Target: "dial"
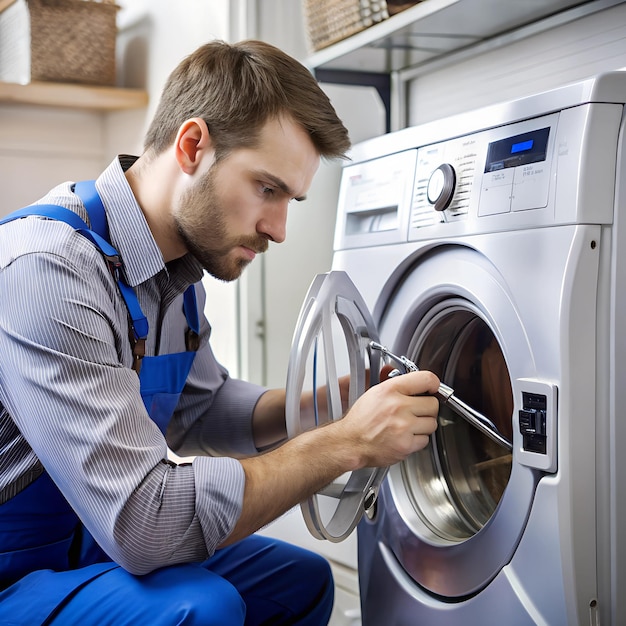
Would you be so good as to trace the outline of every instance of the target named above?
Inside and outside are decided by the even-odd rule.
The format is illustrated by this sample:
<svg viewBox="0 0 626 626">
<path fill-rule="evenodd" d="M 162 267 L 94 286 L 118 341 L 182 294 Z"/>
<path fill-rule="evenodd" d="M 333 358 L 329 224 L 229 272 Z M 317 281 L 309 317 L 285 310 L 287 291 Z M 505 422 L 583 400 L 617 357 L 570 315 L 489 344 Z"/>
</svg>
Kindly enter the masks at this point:
<svg viewBox="0 0 626 626">
<path fill-rule="evenodd" d="M 436 169 L 432 173 L 429 179 L 427 187 L 427 201 L 434 206 L 435 210 L 439 211 L 443 211 L 449 207 L 455 191 L 456 177 L 455 171 L 452 165 L 448 163 L 443 163 Z"/>
</svg>

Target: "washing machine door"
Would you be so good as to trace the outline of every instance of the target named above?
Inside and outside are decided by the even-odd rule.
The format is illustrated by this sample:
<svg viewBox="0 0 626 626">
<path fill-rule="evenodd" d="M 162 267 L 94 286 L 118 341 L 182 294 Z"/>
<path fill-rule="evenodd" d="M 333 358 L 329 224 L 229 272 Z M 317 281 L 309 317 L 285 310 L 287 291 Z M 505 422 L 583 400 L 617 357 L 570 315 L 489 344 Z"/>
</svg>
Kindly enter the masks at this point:
<svg viewBox="0 0 626 626">
<path fill-rule="evenodd" d="M 334 271 L 315 278 L 304 301 L 296 327 L 290 355 L 286 388 L 286 417 L 287 433 L 290 438 L 325 423 L 339 420 L 365 390 L 379 381 L 380 367 L 380 354 L 370 349 L 370 343 L 378 340 L 376 328 L 369 310 L 357 289 L 345 272 Z M 372 507 L 377 497 L 379 488 L 387 473 L 387 468 L 363 468 L 342 477 L 301 504 L 303 516 L 308 529 L 314 537 L 335 542 L 342 541 L 353 531 L 365 511 Z M 308 391 L 311 398 L 308 411 L 302 402 L 303 394 Z"/>
</svg>

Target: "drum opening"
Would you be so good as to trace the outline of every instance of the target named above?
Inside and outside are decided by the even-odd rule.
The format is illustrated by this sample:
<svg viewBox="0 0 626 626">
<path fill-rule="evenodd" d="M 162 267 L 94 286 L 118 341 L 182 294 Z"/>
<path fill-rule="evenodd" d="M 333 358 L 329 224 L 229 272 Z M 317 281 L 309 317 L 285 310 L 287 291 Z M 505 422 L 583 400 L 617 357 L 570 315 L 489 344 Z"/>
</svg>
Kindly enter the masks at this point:
<svg viewBox="0 0 626 626">
<path fill-rule="evenodd" d="M 512 454 L 457 415 L 447 405 L 441 405 L 438 428 L 427 448 L 411 456 L 401 464 L 402 483 L 412 509 L 408 518 L 415 518 L 415 513 L 431 539 L 449 542 L 461 542 L 479 532 L 494 514 L 508 484 L 512 466 Z M 434 371 L 445 384 L 453 388 L 456 396 L 491 420 L 508 440 L 512 440 L 513 394 L 507 364 L 497 339 L 489 325 L 473 305 L 459 299 L 441 303 L 420 321 L 407 343 L 405 352 L 420 368 Z"/>
</svg>

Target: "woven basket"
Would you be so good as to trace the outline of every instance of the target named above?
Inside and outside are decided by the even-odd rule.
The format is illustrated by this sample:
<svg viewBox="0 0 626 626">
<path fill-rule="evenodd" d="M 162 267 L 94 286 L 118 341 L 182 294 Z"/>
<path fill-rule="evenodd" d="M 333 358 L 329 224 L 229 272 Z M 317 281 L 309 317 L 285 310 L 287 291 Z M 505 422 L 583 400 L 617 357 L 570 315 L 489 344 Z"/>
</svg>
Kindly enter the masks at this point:
<svg viewBox="0 0 626 626">
<path fill-rule="evenodd" d="M 71 82 L 98 85 L 114 85 L 116 76 L 115 60 L 117 30 L 116 25 L 116 15 L 119 7 L 111 0 L 0 0 L 0 79 L 15 82 L 44 81 Z"/>
<path fill-rule="evenodd" d="M 417 4 L 423 0 L 305 0 L 305 14 L 309 39 L 313 50 L 319 50 L 353 35 L 373 25 L 386 19 L 390 16 Z"/>
<path fill-rule="evenodd" d="M 319 50 L 361 31 L 372 25 L 385 19 L 389 16 L 386 0 L 305 0 L 305 15 L 310 43 L 314 50 Z"/>
<path fill-rule="evenodd" d="M 31 21 L 31 80 L 74 82 L 102 85 L 113 85 L 115 81 L 116 14 L 119 7 L 110 1 L 72 0 L 27 0 Z"/>
</svg>

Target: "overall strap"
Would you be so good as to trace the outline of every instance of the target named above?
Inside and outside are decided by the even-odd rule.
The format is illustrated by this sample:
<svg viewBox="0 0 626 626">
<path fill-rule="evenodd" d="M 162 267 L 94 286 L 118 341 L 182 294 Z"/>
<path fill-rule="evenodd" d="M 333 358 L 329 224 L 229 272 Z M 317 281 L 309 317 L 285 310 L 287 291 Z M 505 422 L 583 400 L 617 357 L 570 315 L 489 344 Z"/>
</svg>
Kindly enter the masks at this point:
<svg viewBox="0 0 626 626">
<path fill-rule="evenodd" d="M 133 325 L 131 340 L 137 368 L 133 367 L 139 371 L 141 358 L 145 355 L 145 339 L 148 333 L 148 323 L 140 308 L 134 291 L 122 280 L 118 278 L 118 284 L 129 310 Z M 110 237 L 106 212 L 93 180 L 77 182 L 74 187 L 74 191 L 81 199 L 87 211 L 93 230 L 109 242 Z M 185 338 L 187 351 L 195 351 L 199 348 L 199 319 L 194 285 L 190 285 L 184 293 L 183 308 L 188 327 Z M 137 332 L 144 329 L 145 323 L 145 334 Z M 141 351 L 141 356 L 137 353 Z"/>
<path fill-rule="evenodd" d="M 94 180 L 76 182 L 73 189 L 75 194 L 81 199 L 88 213 L 91 225 L 91 229 L 97 233 L 108 242 L 111 242 L 105 208 L 97 191 Z"/>
<path fill-rule="evenodd" d="M 90 230 L 86 223 L 74 212 L 61 206 L 42 204 L 40 205 L 34 205 L 20 209 L 6 216 L 0 220 L 0 225 L 25 217 L 32 216 L 39 216 L 65 222 L 88 239 L 98 248 L 108 261 L 115 264 L 115 267 L 119 267 L 120 261 L 116 250 L 112 247 L 108 241 L 104 239 L 96 232 Z"/>
<path fill-rule="evenodd" d="M 114 275 L 128 311 L 130 319 L 129 338 L 133 353 L 133 368 L 138 374 L 141 367 L 141 361 L 145 355 L 145 343 L 149 330 L 149 324 L 141 308 L 134 289 L 128 285 L 121 273 L 122 265 L 121 258 L 119 265 L 115 270 Z M 92 230 L 96 233 L 110 245 L 110 237 L 105 208 L 97 191 L 94 180 L 75 182 L 74 193 L 81 199 L 90 219 Z"/>
</svg>

